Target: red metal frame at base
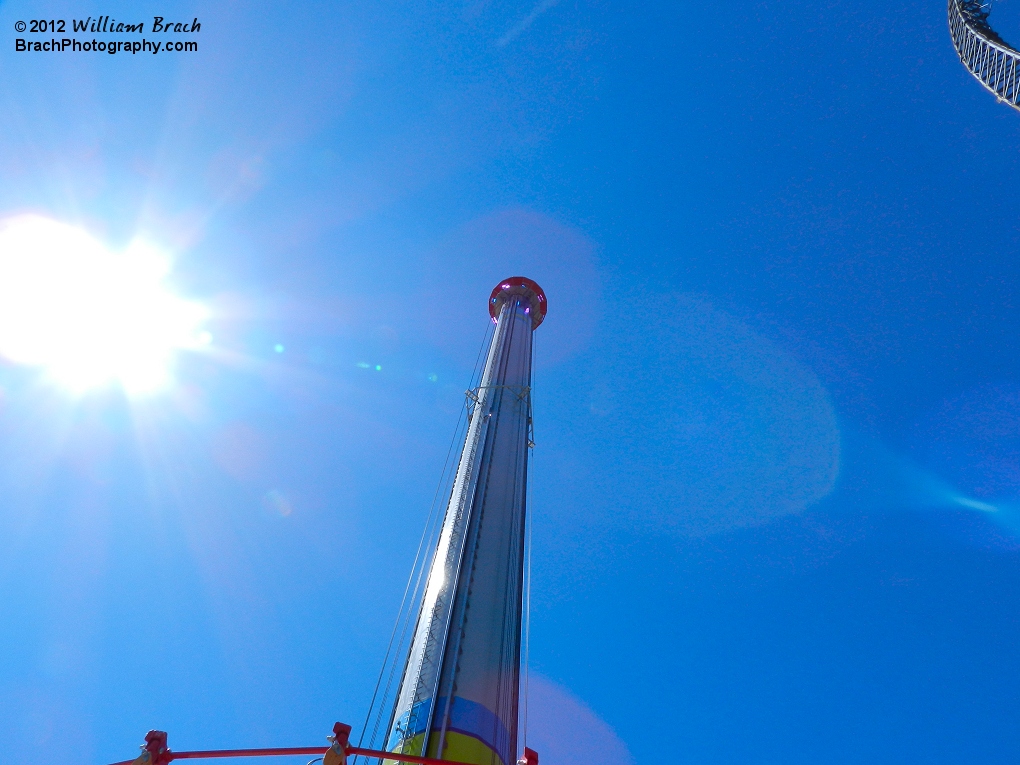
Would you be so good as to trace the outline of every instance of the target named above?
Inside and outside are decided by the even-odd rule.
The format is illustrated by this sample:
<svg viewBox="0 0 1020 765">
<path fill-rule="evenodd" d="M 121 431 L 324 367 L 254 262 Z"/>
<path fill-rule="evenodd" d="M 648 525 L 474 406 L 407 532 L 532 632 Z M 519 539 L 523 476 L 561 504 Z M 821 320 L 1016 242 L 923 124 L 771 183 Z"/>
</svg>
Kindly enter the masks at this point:
<svg viewBox="0 0 1020 765">
<path fill-rule="evenodd" d="M 146 734 L 143 750 L 149 753 L 148 765 L 167 765 L 174 760 L 301 755 L 324 756 L 335 747 L 344 757 L 358 755 L 418 765 L 449 765 L 455 761 L 401 754 L 352 746 L 348 743 L 352 726 L 337 722 L 333 728 L 333 736 L 328 737 L 334 746 L 235 749 L 174 752 L 168 749 L 166 732 L 153 730 Z M 538 765 L 538 754 L 526 747 L 523 762 L 527 765 Z M 119 762 L 111 765 L 134 765 L 138 758 Z"/>
<path fill-rule="evenodd" d="M 160 765 L 179 759 L 202 759 L 244 757 L 300 755 L 311 755 L 324 756 L 330 747 L 317 746 L 319 747 L 305 747 L 241 749 L 174 752 L 166 750 L 163 759 L 154 761 Z M 350 747 L 345 750 L 348 756 L 358 755 L 420 765 L 451 765 L 453 761 L 399 754 L 357 747 Z M 112 764 L 113 765 L 131 765 L 136 761 L 132 759 Z"/>
</svg>

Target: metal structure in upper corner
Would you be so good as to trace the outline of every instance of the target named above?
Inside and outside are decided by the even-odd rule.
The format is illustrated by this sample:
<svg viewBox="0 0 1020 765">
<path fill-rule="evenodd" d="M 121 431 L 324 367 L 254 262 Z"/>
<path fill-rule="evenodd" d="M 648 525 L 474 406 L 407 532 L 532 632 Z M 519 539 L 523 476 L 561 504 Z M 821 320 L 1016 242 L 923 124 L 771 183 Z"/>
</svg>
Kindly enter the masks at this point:
<svg viewBox="0 0 1020 765">
<path fill-rule="evenodd" d="M 950 33 L 955 49 L 964 65 L 978 81 L 1000 101 L 1020 111 L 1020 53 L 1001 38 L 988 24 L 989 4 L 974 0 L 948 0 L 948 20 Z"/>
</svg>

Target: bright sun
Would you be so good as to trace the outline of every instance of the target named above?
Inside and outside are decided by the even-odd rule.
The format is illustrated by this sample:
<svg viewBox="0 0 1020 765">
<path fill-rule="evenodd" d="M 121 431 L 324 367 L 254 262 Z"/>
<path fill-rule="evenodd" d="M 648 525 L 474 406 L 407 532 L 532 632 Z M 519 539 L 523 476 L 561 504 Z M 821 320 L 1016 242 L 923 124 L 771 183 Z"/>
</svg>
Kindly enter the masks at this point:
<svg viewBox="0 0 1020 765">
<path fill-rule="evenodd" d="M 17 363 L 42 367 L 50 377 L 77 392 L 117 382 L 131 393 L 151 392 L 166 386 L 176 350 L 207 344 L 211 336 L 199 329 L 208 312 L 200 305 L 174 295 L 162 285 L 169 268 L 169 260 L 149 245 L 136 241 L 121 253 L 113 253 L 81 229 L 38 216 L 26 215 L 0 222 L 0 354 Z"/>
</svg>

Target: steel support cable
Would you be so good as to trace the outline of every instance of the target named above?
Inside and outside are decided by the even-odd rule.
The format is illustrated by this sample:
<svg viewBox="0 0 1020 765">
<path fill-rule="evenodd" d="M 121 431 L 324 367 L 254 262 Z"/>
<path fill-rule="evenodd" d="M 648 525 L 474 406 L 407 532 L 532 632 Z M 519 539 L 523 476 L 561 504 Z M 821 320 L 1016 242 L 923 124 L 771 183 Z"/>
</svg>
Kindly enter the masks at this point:
<svg viewBox="0 0 1020 765">
<path fill-rule="evenodd" d="M 461 597 L 459 588 L 464 585 L 464 568 L 460 568 L 460 582 L 457 587 L 451 612 L 451 622 L 455 615 L 459 624 L 453 634 L 453 649 L 447 653 L 450 628 L 444 646 L 442 663 L 437 689 L 441 692 L 447 671 L 447 662 L 452 660 L 449 670 L 449 683 L 446 689 L 446 699 L 441 719 L 440 733 L 436 749 L 438 756 L 442 757 L 445 749 L 456 682 L 457 669 L 467 614 L 468 601 L 473 583 L 477 551 L 493 463 L 490 455 L 483 466 L 486 473 L 484 484 L 479 473 L 479 485 L 484 485 L 485 491 L 479 503 L 478 497 L 472 499 L 472 516 L 466 529 L 462 560 L 466 560 L 467 570 L 465 595 Z M 505 379 L 506 372 L 515 324 L 510 314 L 517 304 L 509 301 L 502 306 L 499 318 L 506 320 L 503 330 L 505 339 L 500 348 L 503 353 L 493 359 L 493 363 L 500 366 L 495 376 L 499 379 Z M 491 385 L 481 386 L 480 381 L 477 390 L 487 389 L 485 403 L 489 413 L 502 410 L 504 386 Z M 484 437 L 486 442 L 478 456 L 490 453 L 490 444 L 496 439 L 500 422 L 498 416 L 494 423 L 487 429 Z M 437 710 L 433 710 L 425 740 L 427 746 L 435 723 L 434 717 Z M 472 547 L 470 557 L 465 556 L 468 544 Z M 476 400 L 475 412 L 480 401 Z"/>
<path fill-rule="evenodd" d="M 530 669 L 531 572 L 533 529 L 533 483 L 529 478 L 533 468 L 534 450 L 534 431 L 533 418 L 534 360 L 530 370 L 528 405 L 528 448 L 525 472 L 526 490 L 525 537 L 525 561 L 523 610 L 524 614 L 524 666 L 522 751 L 527 747 L 528 714 Z M 532 338 L 532 360 L 535 356 L 535 335 L 533 331 Z"/>
<path fill-rule="evenodd" d="M 438 667 L 433 691 L 434 699 L 429 709 L 423 737 L 423 752 L 427 752 L 431 745 L 431 738 L 439 699 L 443 690 L 448 668 L 450 676 L 436 750 L 442 756 L 456 682 L 457 666 L 467 607 L 466 596 L 470 593 L 476 557 L 481 513 L 484 508 L 484 494 L 479 505 L 477 494 L 480 485 L 488 491 L 488 477 L 492 468 L 492 460 L 487 456 L 498 425 L 498 417 L 496 426 L 487 424 L 479 433 L 480 440 L 475 443 L 471 458 L 470 469 L 473 475 L 468 477 L 467 489 L 460 500 L 464 515 L 461 538 L 457 545 L 456 576 L 449 593 L 450 602 L 449 611 L 438 654 Z M 493 337 L 481 374 L 483 378 L 491 361 L 492 374 L 502 378 L 505 370 L 505 358 L 502 352 L 507 345 L 506 337 L 513 327 L 499 321 L 507 315 L 507 304 L 503 305 L 493 329 Z M 471 414 L 479 413 L 479 406 L 485 404 L 484 417 L 490 418 L 495 407 L 495 393 L 484 394 L 484 399 L 477 399 Z M 500 345 L 496 347 L 495 333 L 502 331 Z M 449 642 L 453 633 L 456 648 L 451 652 Z M 464 600 L 460 593 L 466 579 L 467 587 Z M 449 656 L 454 656 L 453 665 L 447 664 Z M 482 386 L 479 378 L 478 391 L 490 386 Z M 458 624 L 455 631 L 452 624 L 456 620 Z M 483 481 L 482 470 L 486 473 Z"/>
<path fill-rule="evenodd" d="M 374 746 L 397 665 L 396 658 L 404 641 L 413 609 L 410 604 L 415 601 L 426 566 L 422 558 L 422 551 L 430 549 L 438 527 L 437 520 L 438 497 L 445 496 L 444 485 L 448 485 L 455 471 L 448 471 L 453 450 L 461 433 L 461 425 L 465 410 L 460 410 L 457 423 L 446 456 L 440 477 L 423 530 L 397 615 L 367 714 L 365 723 L 359 737 L 358 746 L 362 745 L 378 696 L 379 690 L 388 665 L 390 669 L 382 699 L 380 701 L 370 742 Z M 471 375 L 471 382 L 475 382 L 479 373 L 477 368 L 492 328 L 487 327 L 480 346 Z M 404 624 L 391 664 L 390 656 L 397 631 L 402 620 Z"/>
<path fill-rule="evenodd" d="M 516 394 L 518 400 L 512 404 L 525 410 L 517 421 L 516 441 L 525 446 L 515 457 L 514 471 L 515 475 L 513 505 L 522 512 L 515 514 L 513 534 L 514 543 L 508 552 L 507 569 L 515 571 L 516 581 L 514 596 L 507 599 L 504 608 L 504 648 L 502 664 L 505 671 L 503 677 L 513 680 L 501 685 L 501 700 L 500 719 L 510 720 L 509 713 L 513 711 L 513 750 L 509 755 L 515 759 L 520 722 L 519 702 L 520 696 L 521 638 L 523 613 L 524 559 L 526 551 L 527 478 L 530 436 L 530 416 L 531 362 L 528 366 L 529 377 L 523 392 L 527 395 Z M 528 349 L 529 358 L 533 358 L 534 329 L 529 326 Z M 511 742 L 507 740 L 505 746 L 509 750 Z M 523 495 L 518 493 L 520 489 L 524 490 Z"/>
<path fill-rule="evenodd" d="M 464 526 L 460 532 L 460 541 L 451 545 L 443 565 L 448 568 L 453 560 L 452 556 L 456 555 L 455 568 L 459 573 L 462 569 L 464 552 L 470 530 L 470 509 L 465 505 L 474 489 L 470 487 L 477 482 L 477 472 L 478 444 L 474 444 L 469 454 L 462 452 L 453 471 L 450 475 L 449 503 L 453 501 L 453 493 L 461 467 L 461 463 L 467 460 L 465 467 L 467 484 L 458 501 L 458 506 L 452 510 L 458 515 L 454 520 L 454 526 L 462 522 Z M 442 679 L 442 659 L 448 637 L 449 623 L 448 621 L 441 640 L 441 646 L 436 641 L 436 647 L 439 647 L 439 664 L 436 670 L 435 684 L 430 693 L 431 702 L 428 707 L 423 731 L 422 752 L 427 753 L 436 708 L 437 695 Z M 479 386 L 489 363 L 492 343 L 499 328 L 497 323 L 487 328 L 478 352 L 470 383 Z M 417 702 L 424 664 L 429 658 L 428 642 L 434 639 L 437 616 L 440 612 L 441 594 L 432 608 L 430 625 L 426 644 L 423 649 L 422 663 L 412 696 L 411 717 L 417 720 L 413 710 Z M 450 617 L 454 614 L 456 591 L 452 590 L 444 596 L 449 599 Z M 468 427 L 470 429 L 475 409 L 470 408 L 468 419 Z M 445 520 L 445 513 L 442 521 L 437 527 L 437 532 L 441 535 Z M 481 437 L 488 439 L 488 428 Z M 468 513 L 461 522 L 459 516 L 463 513 Z M 490 353 L 483 353 L 487 345 L 490 349 Z M 413 636 L 412 643 L 409 647 L 409 657 L 413 646 Z M 404 741 L 400 751 L 404 751 Z M 449 505 L 446 513 L 451 512 Z M 437 559 L 433 558 L 433 566 Z"/>
<path fill-rule="evenodd" d="M 521 492 L 526 455 L 521 451 L 515 450 L 512 464 L 508 466 L 514 478 L 509 482 L 510 496 L 500 499 L 488 496 L 493 484 L 485 482 L 486 489 L 479 510 L 484 510 L 491 499 L 516 510 L 511 516 L 510 540 L 503 562 L 503 568 L 508 575 L 514 573 L 514 592 L 504 599 L 501 617 L 499 667 L 491 727 L 487 739 L 494 748 L 491 765 L 503 763 L 502 752 L 514 758 L 516 753 L 509 737 L 517 727 L 517 697 L 519 692 L 521 575 L 521 557 L 523 541 L 522 514 L 524 496 Z M 527 392 L 527 386 L 487 385 L 486 389 L 490 398 L 492 412 L 526 407 L 527 401 L 518 391 L 522 387 Z M 526 331 L 517 318 L 520 300 L 511 300 L 503 308 L 505 319 L 509 311 L 514 315 L 506 320 L 507 349 L 516 344 L 512 335 Z M 515 429 L 511 441 L 526 446 L 527 438 L 526 409 L 512 419 Z M 453 690 L 447 687 L 447 709 L 444 714 L 438 752 L 442 752 L 449 721 L 449 703 Z M 456 642 L 448 660 L 456 661 L 460 651 L 460 638 L 463 634 L 466 612 L 462 612 Z M 500 357 L 501 378 L 508 372 L 512 356 L 509 351 Z M 494 422 L 493 439 L 498 438 L 496 430 L 509 424 L 504 417 Z M 485 515 L 479 515 L 476 532 L 480 531 Z M 500 721 L 509 721 L 511 711 L 514 720 L 504 728 Z M 473 566 L 470 566 L 471 578 L 468 589 L 473 586 Z M 486 470 L 491 471 L 495 463 L 490 462 Z M 512 398 L 506 394 L 508 390 L 515 394 Z"/>
<path fill-rule="evenodd" d="M 519 656 L 521 593 L 521 581 L 517 578 L 513 595 L 504 599 L 501 622 L 500 673 L 498 683 L 496 717 L 493 721 L 492 738 L 500 743 L 498 751 L 510 750 L 510 741 L 504 739 L 499 721 L 505 721 L 506 729 L 516 731 L 520 720 L 510 720 L 509 711 L 519 715 L 519 711 L 514 704 L 514 697 L 519 691 Z M 510 531 L 511 535 L 504 562 L 508 576 L 512 571 L 518 577 L 522 576 L 521 567 L 514 562 L 521 561 L 521 511 L 524 498 L 520 494 L 523 466 L 526 455 L 526 446 L 523 455 L 519 450 L 514 453 L 512 492 L 509 505 L 519 512 L 514 513 Z M 517 417 L 514 438 L 515 443 L 526 443 L 526 418 Z M 524 403 L 524 399 L 519 397 L 516 402 L 511 402 L 510 406 L 517 407 Z M 510 751 L 511 758 L 516 756 L 516 751 Z"/>
<path fill-rule="evenodd" d="M 359 740 L 360 747 L 375 703 L 380 682 L 389 665 L 389 672 L 383 696 L 380 700 L 370 742 L 372 746 L 376 746 L 376 741 L 389 694 L 398 664 L 396 658 L 404 642 L 414 609 L 411 605 L 415 600 L 420 589 L 423 576 L 428 567 L 427 560 L 420 557 L 421 551 L 431 549 L 438 526 L 436 520 L 440 514 L 436 513 L 438 496 L 442 496 L 444 483 L 449 484 L 447 473 L 451 455 L 459 434 L 464 413 L 461 411 L 446 457 L 438 486 L 424 528 L 418 551 L 409 576 L 408 587 L 414 579 L 414 585 L 408 598 L 408 589 L 405 588 L 405 598 L 401 603 L 394 626 L 394 632 L 391 636 L 391 643 L 388 647 L 369 709 L 365 725 Z M 402 621 L 403 625 L 391 663 L 390 658 L 393 636 Z"/>
<path fill-rule="evenodd" d="M 524 445 L 524 450 L 515 454 L 512 470 L 514 477 L 510 506 L 517 509 L 511 530 L 512 543 L 508 547 L 504 563 L 507 573 L 515 573 L 514 592 L 504 602 L 501 623 L 501 639 L 500 664 L 502 671 L 499 676 L 495 714 L 491 734 L 493 742 L 498 742 L 497 751 L 508 751 L 510 757 L 516 759 L 520 717 L 519 700 L 521 693 L 521 640 L 523 608 L 525 535 L 527 506 L 527 473 L 529 456 L 531 407 L 530 402 L 531 376 L 529 363 L 529 379 L 523 389 L 528 397 L 516 393 L 517 386 L 497 386 L 514 392 L 516 400 L 511 400 L 508 405 L 525 409 L 516 420 L 515 441 Z M 533 342 L 533 330 L 529 327 L 529 343 Z M 534 348 L 529 348 L 529 358 Z M 500 398 L 505 395 L 501 389 Z M 499 723 L 505 720 L 505 727 Z"/>
<path fill-rule="evenodd" d="M 507 573 L 514 572 L 518 577 L 513 597 L 507 597 L 503 604 L 500 659 L 501 672 L 498 680 L 497 705 L 491 731 L 492 740 L 497 743 L 497 751 L 509 751 L 512 743 L 506 736 L 517 729 L 518 720 L 514 719 L 511 725 L 509 713 L 519 714 L 515 699 L 519 693 L 521 580 L 523 572 L 517 561 L 522 563 L 523 523 L 522 513 L 516 512 L 513 517 L 511 532 L 512 543 L 508 546 L 504 563 Z M 510 506 L 521 511 L 524 497 L 519 494 L 526 463 L 527 424 L 526 416 L 516 420 L 515 442 L 525 444 L 524 453 L 516 452 L 513 466 L 514 478 Z M 516 407 L 526 403 L 519 396 L 517 401 L 509 405 Z M 511 757 L 516 757 L 516 751 L 510 751 Z M 512 745 L 516 748 L 516 739 Z"/>
<path fill-rule="evenodd" d="M 447 459 L 437 492 L 437 496 L 450 497 L 460 463 L 460 459 L 453 463 L 448 462 L 453 447 L 463 434 L 460 428 L 461 419 L 466 410 L 461 410 L 457 427 L 447 455 Z M 469 382 L 473 384 L 480 382 L 479 377 L 483 370 L 478 367 L 489 340 L 493 327 L 487 327 L 482 339 Z M 437 536 L 441 532 L 446 513 L 430 516 L 432 532 L 428 533 L 429 525 L 427 521 L 425 531 L 428 535 L 428 542 L 425 549 L 432 549 Z M 426 572 L 430 570 L 435 561 L 434 555 L 427 563 L 423 562 L 418 571 L 418 576 L 411 603 L 416 600 Z M 404 627 L 401 633 L 401 645 L 406 637 L 407 630 L 410 625 L 412 610 L 409 606 L 405 616 Z M 387 684 L 386 699 L 398 665 L 394 659 Z M 378 714 L 376 728 L 377 729 L 386 705 L 381 702 Z M 395 721 L 392 717 L 387 728 L 392 728 Z M 408 657 L 413 646 L 408 644 Z M 447 467 L 452 465 L 452 469 L 447 473 Z M 398 712 L 394 709 L 393 716 Z M 373 740 L 376 734 L 374 729 Z"/>
<path fill-rule="evenodd" d="M 434 529 L 437 503 L 444 482 L 453 448 L 456 442 L 464 412 L 461 412 L 445 459 L 443 469 L 422 534 L 391 634 L 363 728 L 357 746 L 362 745 L 387 667 L 390 668 L 383 699 L 381 699 L 370 743 L 374 745 L 385 704 L 385 699 L 391 686 L 396 665 L 395 656 L 391 665 L 390 657 L 394 647 L 394 640 L 401 622 L 404 621 L 404 629 L 400 631 L 401 637 L 395 653 L 399 653 L 399 645 L 406 635 L 407 622 L 412 609 L 410 605 L 414 600 L 413 596 L 419 589 L 422 573 L 425 567 L 422 563 L 422 551 L 428 548 L 425 543 L 431 539 L 430 529 Z"/>
<path fill-rule="evenodd" d="M 980 83 L 1000 101 L 1020 111 L 1020 90 L 1018 86 L 1017 71 L 1020 66 L 1020 52 L 1005 42 L 987 23 L 988 11 L 978 0 L 948 0 L 949 30 L 954 47 L 962 63 Z"/>
</svg>

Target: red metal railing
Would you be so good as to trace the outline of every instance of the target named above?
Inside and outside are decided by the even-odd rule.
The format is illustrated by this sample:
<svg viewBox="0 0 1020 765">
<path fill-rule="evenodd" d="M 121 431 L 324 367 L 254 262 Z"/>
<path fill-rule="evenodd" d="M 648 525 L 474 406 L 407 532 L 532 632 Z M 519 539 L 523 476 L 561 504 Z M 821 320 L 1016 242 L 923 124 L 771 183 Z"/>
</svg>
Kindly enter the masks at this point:
<svg viewBox="0 0 1020 765">
<path fill-rule="evenodd" d="M 179 752 L 167 751 L 165 755 L 165 762 L 183 759 L 199 759 L 270 756 L 303 755 L 324 756 L 329 747 L 319 746 L 317 747 L 292 747 L 191 751 Z M 346 751 L 349 756 L 358 755 L 420 765 L 450 765 L 450 761 L 388 752 L 357 747 L 349 747 Z M 133 759 L 112 764 L 114 765 L 132 765 Z"/>
<path fill-rule="evenodd" d="M 151 765 L 167 765 L 174 760 L 301 755 L 325 756 L 331 747 L 289 747 L 209 750 L 174 752 L 167 747 L 167 732 L 152 730 L 146 735 L 143 749 L 149 753 L 149 761 Z M 344 753 L 349 756 L 357 755 L 417 765 L 449 765 L 453 761 L 383 751 L 351 746 L 349 740 L 351 726 L 338 722 L 333 727 L 333 735 L 330 739 Z M 524 765 L 538 765 L 538 755 L 533 750 L 525 748 Z M 112 765 L 132 765 L 136 760 L 125 760 Z"/>
</svg>

